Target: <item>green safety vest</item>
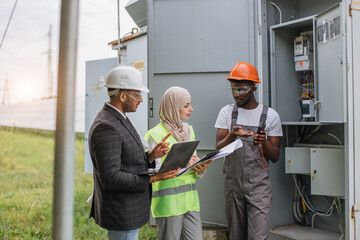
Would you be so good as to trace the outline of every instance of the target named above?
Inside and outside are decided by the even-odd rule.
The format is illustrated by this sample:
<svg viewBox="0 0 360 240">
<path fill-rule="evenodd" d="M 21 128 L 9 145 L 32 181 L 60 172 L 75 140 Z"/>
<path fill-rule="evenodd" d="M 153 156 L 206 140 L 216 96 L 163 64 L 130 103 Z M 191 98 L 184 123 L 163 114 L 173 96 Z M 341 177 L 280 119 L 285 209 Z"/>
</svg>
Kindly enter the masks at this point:
<svg viewBox="0 0 360 240">
<path fill-rule="evenodd" d="M 152 183 L 152 196 L 151 209 L 154 218 L 176 216 L 183 214 L 189 211 L 200 211 L 200 204 L 197 190 L 195 188 L 197 174 L 191 171 L 187 173 L 172 179 L 159 181 Z M 148 143 L 151 136 L 157 143 L 160 142 L 169 132 L 163 124 L 160 123 L 145 134 L 144 138 Z M 174 136 L 170 136 L 166 141 L 170 143 L 169 148 L 178 141 Z M 192 127 L 190 126 L 191 133 L 190 138 L 191 141 L 195 140 L 195 135 Z M 166 155 L 161 158 L 162 164 L 166 156 Z"/>
</svg>

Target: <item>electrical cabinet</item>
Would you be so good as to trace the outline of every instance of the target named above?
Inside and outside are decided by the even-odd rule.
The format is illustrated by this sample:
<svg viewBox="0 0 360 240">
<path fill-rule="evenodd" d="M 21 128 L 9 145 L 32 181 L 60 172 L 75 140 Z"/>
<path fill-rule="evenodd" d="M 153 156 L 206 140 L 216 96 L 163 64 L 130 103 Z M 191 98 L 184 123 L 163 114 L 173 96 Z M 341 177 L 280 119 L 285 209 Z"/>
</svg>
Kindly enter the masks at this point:
<svg viewBox="0 0 360 240">
<path fill-rule="evenodd" d="M 271 96 L 272 106 L 279 114 L 281 119 L 284 124 L 307 124 L 330 123 L 342 123 L 346 121 L 345 92 L 345 77 L 344 75 L 346 66 L 344 52 L 344 29 L 342 5 L 339 3 L 323 13 L 272 26 L 270 32 L 271 70 Z"/>
<path fill-rule="evenodd" d="M 344 196 L 345 183 L 344 181 L 345 177 L 344 162 L 344 149 L 340 148 L 300 147 L 287 147 L 285 150 L 285 171 L 289 174 L 302 174 L 311 175 L 311 194 L 315 195 L 338 196 Z"/>
<path fill-rule="evenodd" d="M 310 148 L 306 147 L 286 147 L 285 150 L 285 172 L 288 174 L 310 174 L 311 170 L 310 169 Z"/>
<path fill-rule="evenodd" d="M 341 196 L 345 196 L 345 186 L 344 153 L 344 149 L 332 149 L 316 148 L 312 148 L 310 155 L 311 181 L 311 194 L 316 195 Z"/>
</svg>

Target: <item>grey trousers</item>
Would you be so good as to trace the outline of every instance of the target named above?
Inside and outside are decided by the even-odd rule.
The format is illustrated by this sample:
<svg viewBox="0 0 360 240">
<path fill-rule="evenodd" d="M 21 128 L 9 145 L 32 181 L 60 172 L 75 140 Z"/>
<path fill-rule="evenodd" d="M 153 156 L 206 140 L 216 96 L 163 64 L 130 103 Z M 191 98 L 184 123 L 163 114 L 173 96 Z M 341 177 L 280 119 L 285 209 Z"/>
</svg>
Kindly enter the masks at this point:
<svg viewBox="0 0 360 240">
<path fill-rule="evenodd" d="M 164 217 L 155 219 L 156 221 L 158 232 L 159 240 L 202 240 L 202 227 L 201 223 L 200 212 L 192 211 L 178 216 Z"/>
<path fill-rule="evenodd" d="M 270 217 L 271 195 L 262 197 L 264 198 L 257 199 L 256 196 L 252 196 L 247 194 L 237 194 L 234 192 L 228 192 L 226 198 L 226 204 L 225 211 L 228 222 L 230 240 L 267 240 L 270 227 Z"/>
</svg>

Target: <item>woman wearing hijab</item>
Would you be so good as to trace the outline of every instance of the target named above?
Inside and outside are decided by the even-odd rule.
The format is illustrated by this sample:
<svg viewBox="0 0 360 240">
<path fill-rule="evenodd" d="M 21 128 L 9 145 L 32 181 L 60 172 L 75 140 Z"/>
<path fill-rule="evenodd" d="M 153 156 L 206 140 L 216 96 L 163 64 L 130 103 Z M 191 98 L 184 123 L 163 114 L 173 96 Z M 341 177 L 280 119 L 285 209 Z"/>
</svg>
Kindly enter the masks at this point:
<svg viewBox="0 0 360 240">
<path fill-rule="evenodd" d="M 159 240 L 177 240 L 182 239 L 195 240 L 202 239 L 202 230 L 200 214 L 200 207 L 198 194 L 195 185 L 195 180 L 204 173 L 210 161 L 206 163 L 200 164 L 187 173 L 172 179 L 154 182 L 152 186 L 152 201 L 151 208 L 154 219 L 155 218 L 158 230 Z M 182 120 L 188 120 L 193 110 L 191 103 L 191 97 L 189 93 L 186 89 L 174 86 L 168 89 L 164 94 L 161 101 L 159 111 L 160 123 L 145 134 L 144 139 L 148 142 L 150 150 L 169 133 L 172 135 L 166 140 L 170 143 L 169 148 L 175 143 L 195 140 L 195 136 L 193 128 Z M 159 169 L 166 155 L 160 159 L 156 159 L 156 168 Z M 191 164 L 199 159 L 195 153 L 188 164 Z"/>
</svg>

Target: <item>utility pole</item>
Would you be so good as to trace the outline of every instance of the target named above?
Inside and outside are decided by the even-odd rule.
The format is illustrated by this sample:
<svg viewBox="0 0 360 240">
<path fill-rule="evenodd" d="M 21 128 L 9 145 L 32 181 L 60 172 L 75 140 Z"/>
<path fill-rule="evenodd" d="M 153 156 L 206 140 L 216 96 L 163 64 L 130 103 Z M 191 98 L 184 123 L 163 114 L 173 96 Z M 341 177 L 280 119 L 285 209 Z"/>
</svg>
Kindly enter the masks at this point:
<svg viewBox="0 0 360 240">
<path fill-rule="evenodd" d="M 6 77 L 5 81 L 4 90 L 2 102 L 2 105 L 10 103 L 9 102 L 9 90 L 8 79 L 7 74 L 6 72 Z"/>
<path fill-rule="evenodd" d="M 47 80 L 46 93 L 46 97 L 52 97 L 53 95 L 53 80 L 52 61 L 52 25 L 50 25 L 49 31 L 46 35 L 46 37 L 50 38 L 48 40 L 48 49 L 44 54 L 48 55 L 47 56 Z"/>
<path fill-rule="evenodd" d="M 120 0 L 117 0 L 117 9 L 118 25 L 118 63 L 121 64 L 121 51 L 120 38 L 121 40 L 120 33 Z"/>
</svg>

